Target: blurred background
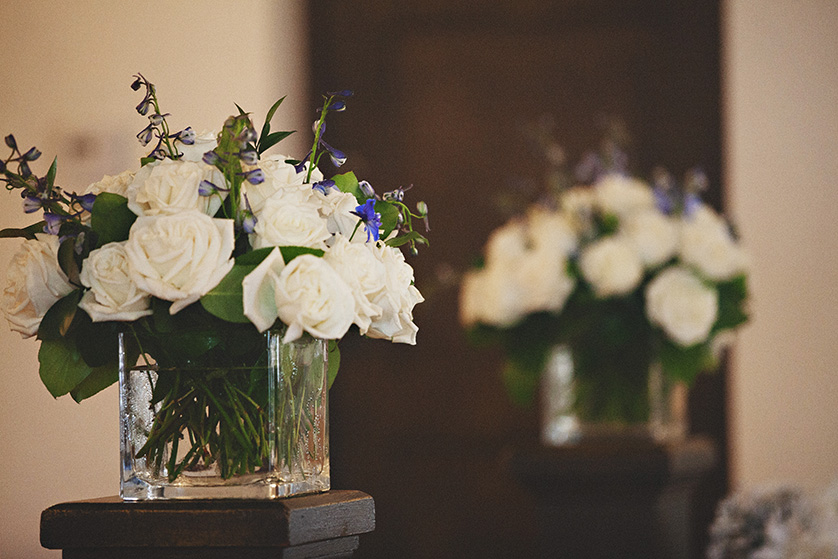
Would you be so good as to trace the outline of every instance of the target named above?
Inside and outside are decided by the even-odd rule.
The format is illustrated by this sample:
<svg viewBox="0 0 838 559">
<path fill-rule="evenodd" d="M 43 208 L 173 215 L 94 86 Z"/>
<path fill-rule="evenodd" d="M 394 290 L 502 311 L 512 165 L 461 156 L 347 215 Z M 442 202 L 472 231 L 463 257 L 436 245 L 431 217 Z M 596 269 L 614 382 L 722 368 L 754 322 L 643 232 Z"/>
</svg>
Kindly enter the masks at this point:
<svg viewBox="0 0 838 559">
<path fill-rule="evenodd" d="M 260 120 L 275 99 L 287 95 L 273 127 L 300 130 L 278 149 L 298 158 L 307 152 L 310 122 L 323 90 L 355 89 L 347 111 L 330 121 L 329 141 L 349 154 L 347 167 L 382 191 L 413 184 L 410 201 L 426 200 L 431 208 L 431 246 L 410 260 L 427 301 L 415 309 L 420 345 L 413 347 L 345 339 L 341 373 L 331 393 L 333 488 L 361 489 L 376 498 L 376 531 L 362 538 L 362 557 L 527 557 L 534 528 L 531 498 L 507 472 L 506 457 L 537 435 L 536 413 L 509 405 L 500 379 L 498 353 L 469 346 L 457 322 L 456 291 L 439 278 L 468 265 L 492 230 L 507 218 L 495 202 L 502 194 L 522 201 L 542 177 L 539 157 L 527 145 L 524 130 L 547 115 L 572 159 L 599 141 L 604 119 L 621 117 L 633 135 L 632 163 L 641 176 L 660 163 L 678 175 L 695 164 L 705 167 L 713 185 L 707 199 L 734 221 L 752 256 L 752 320 L 741 332 L 723 372 L 702 380 L 690 399 L 692 428 L 717 442 L 722 460 L 701 492 L 705 518 L 720 495 L 739 487 L 786 482 L 817 491 L 838 477 L 838 391 L 832 366 L 838 361 L 838 189 L 838 105 L 838 4 L 824 0 L 721 1 L 501 0 L 455 4 L 440 1 L 324 0 L 145 2 L 141 10 L 99 0 L 59 4 L 46 0 L 8 0 L 0 4 L 0 45 L 6 61 L 0 70 L 0 133 L 43 151 L 43 166 L 59 155 L 58 183 L 71 191 L 136 165 L 141 149 L 133 137 L 146 123 L 133 109 L 138 100 L 129 86 L 136 71 L 154 82 L 174 128 L 214 129 L 240 105 Z M 0 337 L 0 559 L 58 557 L 38 545 L 39 512 L 58 502 L 118 493 L 118 418 L 115 386 L 79 405 L 67 397 L 54 401 L 37 377 L 37 344 L 1 326 Z M 16 195 L 0 203 L 0 228 L 29 225 Z M 4 271 L 19 242 L 0 242 L 0 270 Z"/>
</svg>

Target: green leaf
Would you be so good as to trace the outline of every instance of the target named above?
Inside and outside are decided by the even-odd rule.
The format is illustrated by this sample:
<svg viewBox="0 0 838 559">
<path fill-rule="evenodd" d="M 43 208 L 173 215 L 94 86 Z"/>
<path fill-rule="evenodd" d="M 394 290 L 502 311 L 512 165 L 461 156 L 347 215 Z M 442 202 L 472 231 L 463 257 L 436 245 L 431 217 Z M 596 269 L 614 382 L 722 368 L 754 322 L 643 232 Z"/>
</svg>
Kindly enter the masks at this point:
<svg viewBox="0 0 838 559">
<path fill-rule="evenodd" d="M 69 330 L 76 316 L 78 306 L 82 293 L 81 289 L 76 289 L 53 304 L 44 316 L 38 330 L 38 339 L 45 341 L 51 341 L 63 338 Z"/>
<path fill-rule="evenodd" d="M 281 246 L 280 249 L 283 259 L 286 264 L 298 256 L 305 254 L 311 254 L 321 258 L 325 254 L 324 250 L 306 247 L 292 246 Z"/>
<path fill-rule="evenodd" d="M 332 178 L 340 191 L 345 193 L 349 193 L 355 196 L 356 200 L 360 203 L 364 202 L 366 198 L 360 189 L 358 180 L 355 174 L 351 171 L 346 173 L 333 176 Z"/>
<path fill-rule="evenodd" d="M 50 167 L 46 176 L 46 187 L 48 191 L 51 190 L 54 185 L 54 183 L 57 171 L 57 157 L 55 157 Z"/>
<path fill-rule="evenodd" d="M 56 398 L 68 393 L 75 388 L 91 374 L 91 369 L 83 360 L 74 342 L 66 339 L 59 339 L 55 340 L 44 340 L 41 344 L 38 356 L 40 364 L 39 372 L 42 382 L 51 394 Z"/>
<path fill-rule="evenodd" d="M 748 321 L 748 316 L 745 310 L 745 302 L 747 298 L 747 285 L 745 276 L 741 275 L 728 281 L 718 284 L 719 304 L 718 318 L 714 326 L 714 331 L 719 331 L 728 329 L 732 329 Z"/>
<path fill-rule="evenodd" d="M 76 239 L 71 237 L 66 239 L 60 244 L 57 257 L 60 268 L 64 272 L 71 284 L 77 285 L 81 285 L 79 276 L 80 272 L 79 265 L 76 259 L 75 248 Z"/>
<path fill-rule="evenodd" d="M 219 283 L 219 284 L 200 299 L 201 304 L 205 310 L 217 317 L 229 322 L 238 323 L 246 323 L 250 320 L 243 314 L 243 295 L 242 280 L 255 269 L 256 265 L 248 265 L 236 264 Z"/>
<path fill-rule="evenodd" d="M 274 103 L 267 113 L 265 119 L 260 136 L 267 136 L 270 131 L 270 123 L 275 113 L 283 102 L 287 96 L 283 96 Z"/>
<path fill-rule="evenodd" d="M 258 249 L 248 252 L 236 257 L 235 262 L 236 264 L 249 265 L 255 266 L 261 263 L 274 249 L 274 247 L 263 247 L 265 248 Z"/>
<path fill-rule="evenodd" d="M 92 209 L 91 227 L 99 236 L 99 246 L 109 243 L 127 240 L 130 229 L 137 217 L 128 207 L 128 201 L 125 197 L 111 193 L 103 192 L 97 196 Z"/>
<path fill-rule="evenodd" d="M 257 151 L 260 154 L 269 149 L 287 137 L 293 134 L 295 131 L 283 131 L 281 132 L 274 132 L 264 137 L 260 137 L 260 142 Z"/>
<path fill-rule="evenodd" d="M 248 113 L 241 107 L 236 103 L 235 105 L 239 112 L 239 115 L 242 116 L 246 116 Z"/>
<path fill-rule="evenodd" d="M 381 200 L 376 202 L 374 207 L 375 211 L 381 215 L 381 238 L 387 238 L 390 234 L 398 225 L 399 211 L 396 206 L 386 201 Z"/>
<path fill-rule="evenodd" d="M 36 233 L 42 233 L 45 225 L 44 220 L 24 228 L 7 228 L 0 231 L 0 238 L 15 238 L 36 239 Z"/>
<path fill-rule="evenodd" d="M 712 368 L 715 363 L 708 343 L 697 344 L 685 348 L 665 339 L 660 345 L 660 362 L 665 373 L 669 376 L 685 383 L 690 386 L 700 373 Z"/>
<path fill-rule="evenodd" d="M 340 352 L 337 340 L 328 340 L 328 386 L 330 389 L 337 376 L 340 364 Z"/>
<path fill-rule="evenodd" d="M 91 370 L 90 374 L 69 392 L 71 396 L 76 402 L 80 402 L 102 391 L 118 381 L 119 373 L 119 368 L 117 364 L 111 364 L 98 367 Z"/>
<path fill-rule="evenodd" d="M 411 231 L 405 234 L 385 241 L 385 244 L 392 247 L 398 247 L 412 241 L 422 244 L 428 245 L 429 243 L 427 239 L 416 231 Z"/>
<path fill-rule="evenodd" d="M 141 167 L 158 160 L 154 157 L 147 156 L 140 159 Z"/>
<path fill-rule="evenodd" d="M 528 368 L 519 363 L 512 361 L 508 361 L 505 366 L 502 373 L 504 382 L 511 400 L 516 404 L 522 407 L 527 407 L 532 405 L 539 382 L 540 374 L 535 374 Z"/>
</svg>

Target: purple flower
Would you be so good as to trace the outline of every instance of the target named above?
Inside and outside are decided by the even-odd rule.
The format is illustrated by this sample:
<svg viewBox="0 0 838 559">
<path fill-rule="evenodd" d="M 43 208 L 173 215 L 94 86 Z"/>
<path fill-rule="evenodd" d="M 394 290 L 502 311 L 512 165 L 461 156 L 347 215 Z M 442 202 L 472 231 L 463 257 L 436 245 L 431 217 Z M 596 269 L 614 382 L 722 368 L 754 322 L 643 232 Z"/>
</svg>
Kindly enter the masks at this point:
<svg viewBox="0 0 838 559">
<path fill-rule="evenodd" d="M 49 213 L 44 213 L 44 217 L 46 224 L 44 230 L 47 234 L 58 235 L 62 221 L 61 217 L 57 215 Z"/>
<path fill-rule="evenodd" d="M 258 162 L 258 153 L 254 150 L 242 150 L 238 155 L 242 162 L 248 165 L 256 165 Z"/>
<path fill-rule="evenodd" d="M 374 208 L 376 201 L 373 199 L 368 199 L 365 203 L 358 206 L 351 213 L 359 217 L 364 224 L 365 229 L 367 233 L 367 242 L 371 239 L 379 241 L 379 230 L 381 226 L 381 214 L 376 212 Z"/>
<path fill-rule="evenodd" d="M 359 189 L 366 198 L 376 198 L 376 194 L 373 188 L 369 182 L 365 180 L 361 180 L 359 183 Z"/>
<path fill-rule="evenodd" d="M 321 139 L 319 143 L 329 154 L 330 158 L 332 162 L 336 167 L 340 167 L 345 163 L 347 158 L 345 154 L 341 151 L 334 148 Z"/>
<path fill-rule="evenodd" d="M 339 191 L 334 180 L 328 179 L 327 179 L 313 183 L 312 189 L 320 192 L 325 195 L 328 195 L 330 188 Z"/>
<path fill-rule="evenodd" d="M 260 169 L 255 169 L 250 171 L 242 173 L 242 174 L 249 183 L 255 185 L 264 182 L 265 178 L 264 172 Z"/>
<path fill-rule="evenodd" d="M 23 205 L 25 213 L 33 213 L 37 211 L 41 208 L 42 204 L 42 199 L 38 197 L 34 196 L 27 196 L 23 198 Z"/>
<path fill-rule="evenodd" d="M 69 194 L 73 201 L 79 203 L 83 209 L 89 212 L 92 211 L 96 198 L 96 194 L 91 193 L 83 195 Z"/>
<path fill-rule="evenodd" d="M 214 151 L 208 151 L 202 156 L 202 161 L 208 165 L 214 166 L 220 163 L 226 163 L 226 161 L 222 158 Z"/>
</svg>

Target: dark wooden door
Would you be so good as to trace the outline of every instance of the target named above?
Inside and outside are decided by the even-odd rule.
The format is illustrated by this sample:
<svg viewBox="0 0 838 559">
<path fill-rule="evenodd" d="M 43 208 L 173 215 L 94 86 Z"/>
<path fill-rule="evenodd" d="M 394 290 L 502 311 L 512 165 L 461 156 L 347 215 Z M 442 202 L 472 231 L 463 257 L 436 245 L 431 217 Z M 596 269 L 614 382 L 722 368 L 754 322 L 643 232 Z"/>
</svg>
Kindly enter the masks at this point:
<svg viewBox="0 0 838 559">
<path fill-rule="evenodd" d="M 310 5 L 314 92 L 350 88 L 356 91 L 346 112 L 333 116 L 326 140 L 348 153 L 348 167 L 380 192 L 413 184 L 409 200 L 425 200 L 431 208 L 431 246 L 410 260 L 427 301 L 415 309 L 420 338 L 417 347 L 345 340 L 341 372 L 331 392 L 333 486 L 367 491 L 376 499 L 377 527 L 360 548 L 362 558 L 534 557 L 533 499 L 510 476 L 505 460 L 515 445 L 536 440 L 536 413 L 509 404 L 499 376 L 501 356 L 496 350 L 470 347 L 457 322 L 457 292 L 440 281 L 440 271 L 465 269 L 480 250 L 489 232 L 505 220 L 497 205 L 498 196 L 521 192 L 515 185 L 539 183 L 541 164 L 525 143 L 521 129 L 545 114 L 554 118 L 557 133 L 571 159 L 600 141 L 604 117 L 619 117 L 633 134 L 632 160 L 635 171 L 646 175 L 654 165 L 664 164 L 677 174 L 698 163 L 706 169 L 713 187 L 708 201 L 721 205 L 718 3 L 713 1 L 657 0 L 552 1 L 502 0 L 478 2 L 370 0 L 314 0 Z M 693 430 L 711 434 L 722 453 L 719 467 L 702 492 L 703 502 L 697 509 L 696 549 L 700 549 L 715 501 L 727 489 L 724 462 L 724 375 L 703 379 L 691 398 Z"/>
</svg>

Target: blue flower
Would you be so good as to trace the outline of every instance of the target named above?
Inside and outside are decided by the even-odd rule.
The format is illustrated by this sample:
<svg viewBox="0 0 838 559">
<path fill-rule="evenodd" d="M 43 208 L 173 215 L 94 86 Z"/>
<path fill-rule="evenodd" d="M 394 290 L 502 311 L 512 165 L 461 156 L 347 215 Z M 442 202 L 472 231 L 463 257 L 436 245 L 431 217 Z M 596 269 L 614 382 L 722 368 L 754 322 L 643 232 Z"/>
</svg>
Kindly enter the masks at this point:
<svg viewBox="0 0 838 559">
<path fill-rule="evenodd" d="M 371 239 L 379 241 L 379 230 L 381 226 L 381 214 L 376 212 L 374 208 L 376 200 L 372 199 L 368 199 L 365 203 L 358 206 L 351 213 L 359 217 L 364 224 L 365 229 L 367 233 L 367 242 Z"/>
</svg>

